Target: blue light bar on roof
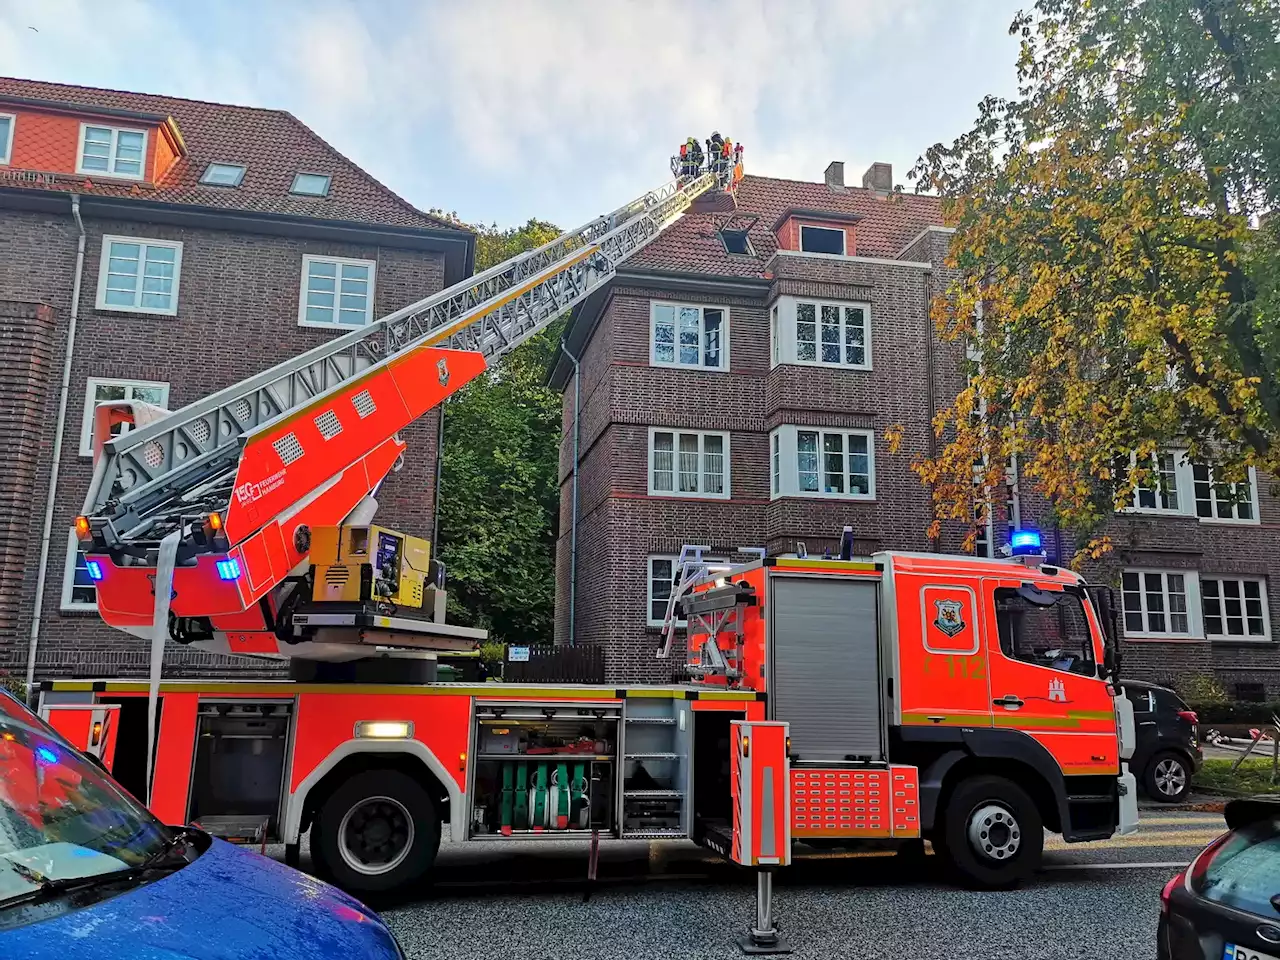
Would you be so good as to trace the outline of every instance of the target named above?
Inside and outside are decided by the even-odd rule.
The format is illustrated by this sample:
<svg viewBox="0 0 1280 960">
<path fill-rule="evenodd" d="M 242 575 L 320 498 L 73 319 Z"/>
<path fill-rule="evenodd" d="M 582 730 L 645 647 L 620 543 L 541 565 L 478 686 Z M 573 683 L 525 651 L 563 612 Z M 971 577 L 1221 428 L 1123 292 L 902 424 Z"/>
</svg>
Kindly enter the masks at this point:
<svg viewBox="0 0 1280 960">
<path fill-rule="evenodd" d="M 228 559 L 217 561 L 217 570 L 220 578 L 225 581 L 231 581 L 239 578 L 241 571 L 238 560 L 234 558 L 228 558 Z"/>
<path fill-rule="evenodd" d="M 1010 540 L 1011 552 L 1015 555 L 1035 554 L 1041 550 L 1042 541 L 1040 531 L 1033 529 L 1021 529 L 1012 532 Z"/>
</svg>

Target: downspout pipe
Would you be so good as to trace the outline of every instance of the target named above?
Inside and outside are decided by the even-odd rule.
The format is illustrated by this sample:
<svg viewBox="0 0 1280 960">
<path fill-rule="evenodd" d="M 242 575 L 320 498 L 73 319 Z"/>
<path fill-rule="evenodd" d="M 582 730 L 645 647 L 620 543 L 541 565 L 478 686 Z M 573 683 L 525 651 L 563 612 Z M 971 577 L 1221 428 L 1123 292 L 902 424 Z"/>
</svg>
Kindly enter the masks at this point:
<svg viewBox="0 0 1280 960">
<path fill-rule="evenodd" d="M 571 487 L 571 515 L 569 581 L 568 641 L 570 646 L 576 645 L 576 588 L 577 542 L 579 506 L 579 454 L 580 432 L 580 360 L 571 353 L 562 339 L 558 345 L 574 367 L 573 388 L 574 400 L 572 451 L 573 469 Z"/>
<path fill-rule="evenodd" d="M 923 303 L 925 346 L 925 365 L 927 417 L 927 451 L 930 461 L 937 461 L 937 439 L 933 424 L 933 420 L 936 413 L 934 347 L 934 329 L 931 316 L 932 296 L 932 270 L 925 270 L 923 274 Z M 929 550 L 934 553 L 939 552 L 939 537 L 930 538 Z M 933 495 L 936 487 L 930 484 L 930 502 L 932 510 L 937 510 Z"/>
<path fill-rule="evenodd" d="M 58 410 L 44 514 L 28 652 L 26 682 L 28 699 L 34 705 L 34 679 L 43 608 L 59 474 L 62 456 L 70 384 L 76 336 L 86 245 L 86 233 L 80 211 L 80 195 L 73 193 L 71 197 L 71 212 L 78 229 L 77 251 L 73 282 L 66 347 L 61 378 Z"/>
</svg>

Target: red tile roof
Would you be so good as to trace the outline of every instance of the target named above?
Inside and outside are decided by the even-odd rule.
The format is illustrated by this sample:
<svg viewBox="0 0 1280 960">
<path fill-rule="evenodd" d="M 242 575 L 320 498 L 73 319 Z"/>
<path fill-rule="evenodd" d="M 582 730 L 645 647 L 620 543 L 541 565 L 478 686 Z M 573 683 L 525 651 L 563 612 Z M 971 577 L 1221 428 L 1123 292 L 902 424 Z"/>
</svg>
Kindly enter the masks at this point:
<svg viewBox="0 0 1280 960">
<path fill-rule="evenodd" d="M 769 178 L 747 175 L 737 189 L 737 216 L 759 216 L 748 232 L 755 257 L 728 255 L 716 231 L 730 218 L 728 213 L 689 213 L 670 227 L 662 236 L 627 261 L 627 268 L 740 277 L 760 277 L 778 247 L 770 227 L 787 208 L 830 211 L 861 217 L 856 228 L 857 255 L 893 258 L 926 226 L 944 224 L 939 198 L 902 192 L 883 196 L 864 188 L 848 188 L 847 192 L 834 192 L 826 184 Z"/>
<path fill-rule="evenodd" d="M 105 89 L 0 77 L 0 97 L 22 98 L 90 108 L 106 108 L 173 117 L 188 150 L 155 185 L 98 181 L 86 192 L 225 209 L 414 228 L 460 228 L 414 207 L 346 158 L 288 112 Z M 0 181 L 2 186 L 84 193 L 84 176 L 62 175 L 55 178 L 35 178 L 16 172 Z M 205 186 L 198 182 L 210 161 L 244 164 L 247 169 L 240 187 Z M 290 188 L 297 172 L 328 173 L 332 178 L 327 198 L 292 196 Z"/>
</svg>

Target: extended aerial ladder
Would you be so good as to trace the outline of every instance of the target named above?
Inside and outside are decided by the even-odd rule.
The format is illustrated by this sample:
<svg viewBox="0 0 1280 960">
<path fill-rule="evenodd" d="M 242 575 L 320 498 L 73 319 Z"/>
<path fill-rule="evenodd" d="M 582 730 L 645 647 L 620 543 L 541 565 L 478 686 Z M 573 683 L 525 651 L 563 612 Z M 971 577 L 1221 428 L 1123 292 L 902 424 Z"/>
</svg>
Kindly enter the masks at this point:
<svg viewBox="0 0 1280 960">
<path fill-rule="evenodd" d="M 99 610 L 106 623 L 141 637 L 155 638 L 164 633 L 211 651 L 289 657 L 331 657 L 290 633 L 288 597 L 308 564 L 311 530 L 359 519 L 366 524 L 376 504 L 372 496 L 406 451 L 398 432 L 610 280 L 621 263 L 651 242 L 701 195 L 714 190 L 732 191 L 743 174 L 739 165 L 701 170 L 674 181 L 539 247 L 174 412 L 115 403 L 99 408 L 97 436 L 106 437 L 112 420 L 127 420 L 134 428 L 100 444 L 85 506 L 75 530 L 86 546 L 90 576 L 97 580 Z M 171 590 L 157 589 L 171 578 Z"/>
</svg>

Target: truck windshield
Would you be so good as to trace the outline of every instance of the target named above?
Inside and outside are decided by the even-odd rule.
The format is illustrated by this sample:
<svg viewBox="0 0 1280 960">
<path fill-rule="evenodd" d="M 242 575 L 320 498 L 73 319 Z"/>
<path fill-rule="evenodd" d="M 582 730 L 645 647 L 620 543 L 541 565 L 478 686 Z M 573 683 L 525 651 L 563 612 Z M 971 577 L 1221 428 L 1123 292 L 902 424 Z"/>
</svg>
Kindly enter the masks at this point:
<svg viewBox="0 0 1280 960">
<path fill-rule="evenodd" d="M 1002 651 L 1010 658 L 1088 676 L 1097 676 L 1092 635 L 1084 609 L 1082 596 L 1075 591 L 1035 591 L 1029 596 L 1026 591 L 1014 588 L 1000 588 L 995 591 L 998 630 Z"/>
<path fill-rule="evenodd" d="M 48 881 L 64 881 L 97 876 L 138 866 L 166 847 L 169 832 L 158 820 L 121 790 L 98 768 L 70 748 L 18 702 L 0 692 L 0 902 L 42 887 Z"/>
</svg>

